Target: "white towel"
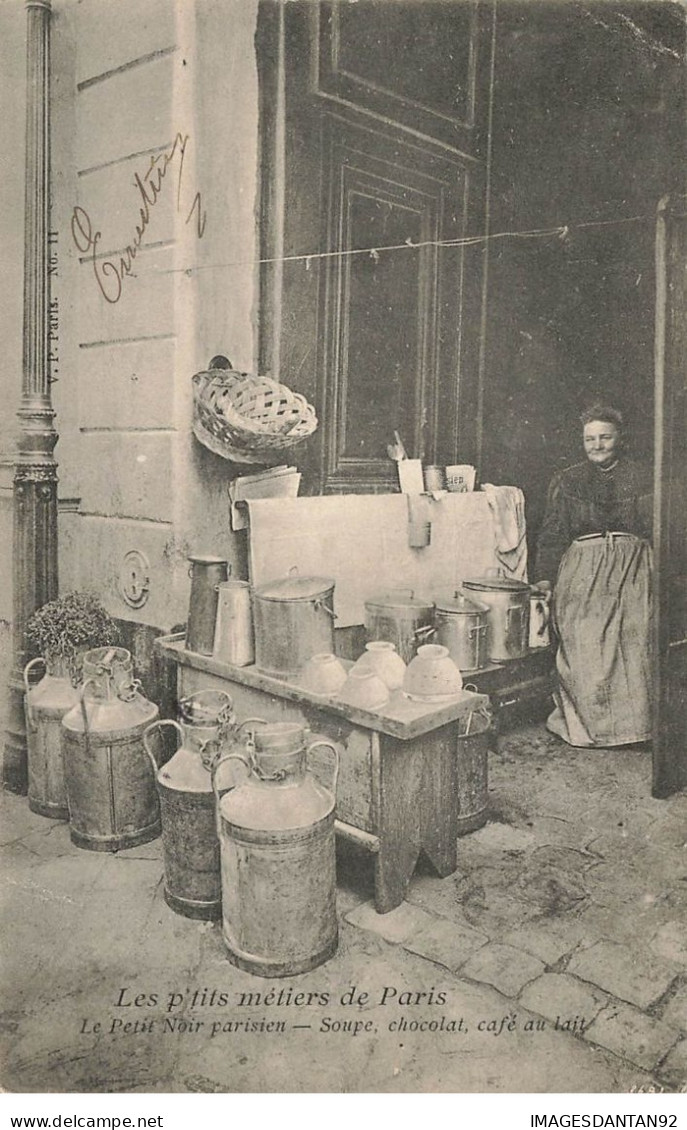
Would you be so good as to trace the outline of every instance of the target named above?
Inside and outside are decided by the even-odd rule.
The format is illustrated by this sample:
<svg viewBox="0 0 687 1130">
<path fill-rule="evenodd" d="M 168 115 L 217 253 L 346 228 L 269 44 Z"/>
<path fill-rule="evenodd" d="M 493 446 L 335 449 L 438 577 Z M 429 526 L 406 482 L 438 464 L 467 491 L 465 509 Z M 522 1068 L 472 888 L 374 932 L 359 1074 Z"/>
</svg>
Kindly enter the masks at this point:
<svg viewBox="0 0 687 1130">
<path fill-rule="evenodd" d="M 527 550 L 524 494 L 519 487 L 503 485 L 483 484 L 481 489 L 485 494 L 493 517 L 496 543 L 496 555 L 507 576 L 527 580 Z"/>
</svg>

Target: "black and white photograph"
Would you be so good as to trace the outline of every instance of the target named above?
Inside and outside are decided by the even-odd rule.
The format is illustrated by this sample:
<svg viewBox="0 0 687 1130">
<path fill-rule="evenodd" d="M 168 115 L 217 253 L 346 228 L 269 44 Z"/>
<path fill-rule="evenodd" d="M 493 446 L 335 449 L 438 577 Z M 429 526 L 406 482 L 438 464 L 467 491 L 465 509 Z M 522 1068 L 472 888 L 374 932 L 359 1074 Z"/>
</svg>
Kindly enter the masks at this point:
<svg viewBox="0 0 687 1130">
<path fill-rule="evenodd" d="M 0 395 L 0 733 L 1 765 L 0 1088 L 5 1096 L 64 1096 L 324 1095 L 617 1096 L 609 1110 L 660 1111 L 687 1087 L 687 8 L 674 0 L 0 0 Z"/>
</svg>

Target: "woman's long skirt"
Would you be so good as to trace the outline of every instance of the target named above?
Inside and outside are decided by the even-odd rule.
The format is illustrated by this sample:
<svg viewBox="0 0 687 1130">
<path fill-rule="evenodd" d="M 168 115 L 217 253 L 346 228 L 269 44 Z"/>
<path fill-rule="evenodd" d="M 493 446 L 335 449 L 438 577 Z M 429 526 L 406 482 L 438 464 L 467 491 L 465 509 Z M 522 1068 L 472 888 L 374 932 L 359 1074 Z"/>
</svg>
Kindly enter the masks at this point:
<svg viewBox="0 0 687 1130">
<path fill-rule="evenodd" d="M 558 689 L 554 696 L 555 708 L 547 721 L 547 728 L 575 747 L 607 747 L 645 741 L 651 737 L 652 702 L 651 619 L 651 546 L 633 535 L 611 533 L 581 538 L 572 543 L 561 562 L 554 593 L 554 617 L 559 640 L 557 656 Z"/>
</svg>

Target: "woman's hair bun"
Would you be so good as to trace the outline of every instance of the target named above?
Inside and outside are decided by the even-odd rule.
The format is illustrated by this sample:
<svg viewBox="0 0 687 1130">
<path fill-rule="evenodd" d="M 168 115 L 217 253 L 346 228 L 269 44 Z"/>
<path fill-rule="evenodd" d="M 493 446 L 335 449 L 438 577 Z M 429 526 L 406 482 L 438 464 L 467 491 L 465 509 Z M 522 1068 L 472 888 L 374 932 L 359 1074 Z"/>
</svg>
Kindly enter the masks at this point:
<svg viewBox="0 0 687 1130">
<path fill-rule="evenodd" d="M 601 402 L 597 402 L 584 410 L 580 418 L 583 426 L 597 420 L 599 421 L 613 423 L 619 431 L 623 431 L 623 414 L 617 409 L 608 404 Z"/>
</svg>

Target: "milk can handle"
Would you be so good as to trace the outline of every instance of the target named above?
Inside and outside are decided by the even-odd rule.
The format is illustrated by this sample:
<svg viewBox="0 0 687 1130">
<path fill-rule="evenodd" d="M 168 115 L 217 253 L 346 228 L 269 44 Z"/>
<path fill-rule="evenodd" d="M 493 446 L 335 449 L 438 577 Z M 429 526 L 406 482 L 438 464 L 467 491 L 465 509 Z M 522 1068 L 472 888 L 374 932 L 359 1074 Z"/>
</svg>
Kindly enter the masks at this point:
<svg viewBox="0 0 687 1130">
<path fill-rule="evenodd" d="M 91 684 L 97 685 L 97 679 L 91 678 L 84 681 L 81 688 L 79 699 L 81 712 L 84 724 L 84 735 L 86 748 L 90 756 L 90 730 L 85 701 L 85 692 L 88 685 Z"/>
<path fill-rule="evenodd" d="M 217 782 L 217 777 L 220 766 L 224 763 L 230 760 L 234 760 L 241 761 L 251 773 L 251 765 L 248 759 L 240 754 L 230 753 L 222 756 L 216 760 L 210 771 L 212 788 L 215 798 L 215 818 L 217 834 L 221 836 L 220 805 L 221 798 Z M 230 791 L 237 785 L 233 785 L 226 791 Z"/>
<path fill-rule="evenodd" d="M 233 701 L 230 695 L 225 691 L 208 687 L 192 693 L 179 700 L 179 707 L 182 717 L 185 717 L 184 712 L 184 704 L 192 700 L 198 701 L 203 695 L 212 694 L 222 695 L 226 700 L 217 715 L 217 721 L 221 730 L 224 731 L 236 721 L 233 710 Z"/>
<path fill-rule="evenodd" d="M 26 706 L 27 719 L 32 730 L 37 729 L 30 701 L 29 694 L 31 688 L 28 679 L 28 674 L 34 665 L 41 663 L 47 668 L 46 660 L 42 656 L 38 656 L 27 663 L 23 672 L 23 678 L 26 692 L 26 696 L 25 700 Z"/>
<path fill-rule="evenodd" d="M 158 767 L 155 757 L 149 745 L 148 738 L 151 732 L 155 729 L 164 726 L 171 726 L 175 728 L 181 736 L 183 742 L 184 735 L 183 730 L 179 723 L 172 719 L 166 720 L 160 720 L 158 719 L 149 724 L 142 735 L 142 740 L 145 751 L 151 762 L 155 775 L 157 775 Z"/>
<path fill-rule="evenodd" d="M 334 770 L 331 789 L 335 801 L 336 799 L 336 793 L 340 763 L 338 750 L 333 742 L 325 740 L 317 740 L 308 746 L 306 753 L 306 764 L 308 758 L 312 751 L 318 747 L 327 747 L 334 753 Z"/>
<path fill-rule="evenodd" d="M 436 633 L 436 628 L 430 625 L 417 628 L 413 634 L 416 639 L 424 642 L 428 638 Z"/>
<path fill-rule="evenodd" d="M 547 599 L 543 597 L 531 597 L 532 604 L 537 614 L 540 618 L 540 622 L 536 634 L 539 636 L 544 637 L 549 626 L 551 615 L 550 605 Z"/>
<path fill-rule="evenodd" d="M 323 609 L 324 611 L 330 615 L 333 620 L 338 619 L 338 615 L 334 612 L 333 608 L 330 608 L 324 601 L 320 599 L 315 599 L 314 606 L 315 610 Z"/>
</svg>

